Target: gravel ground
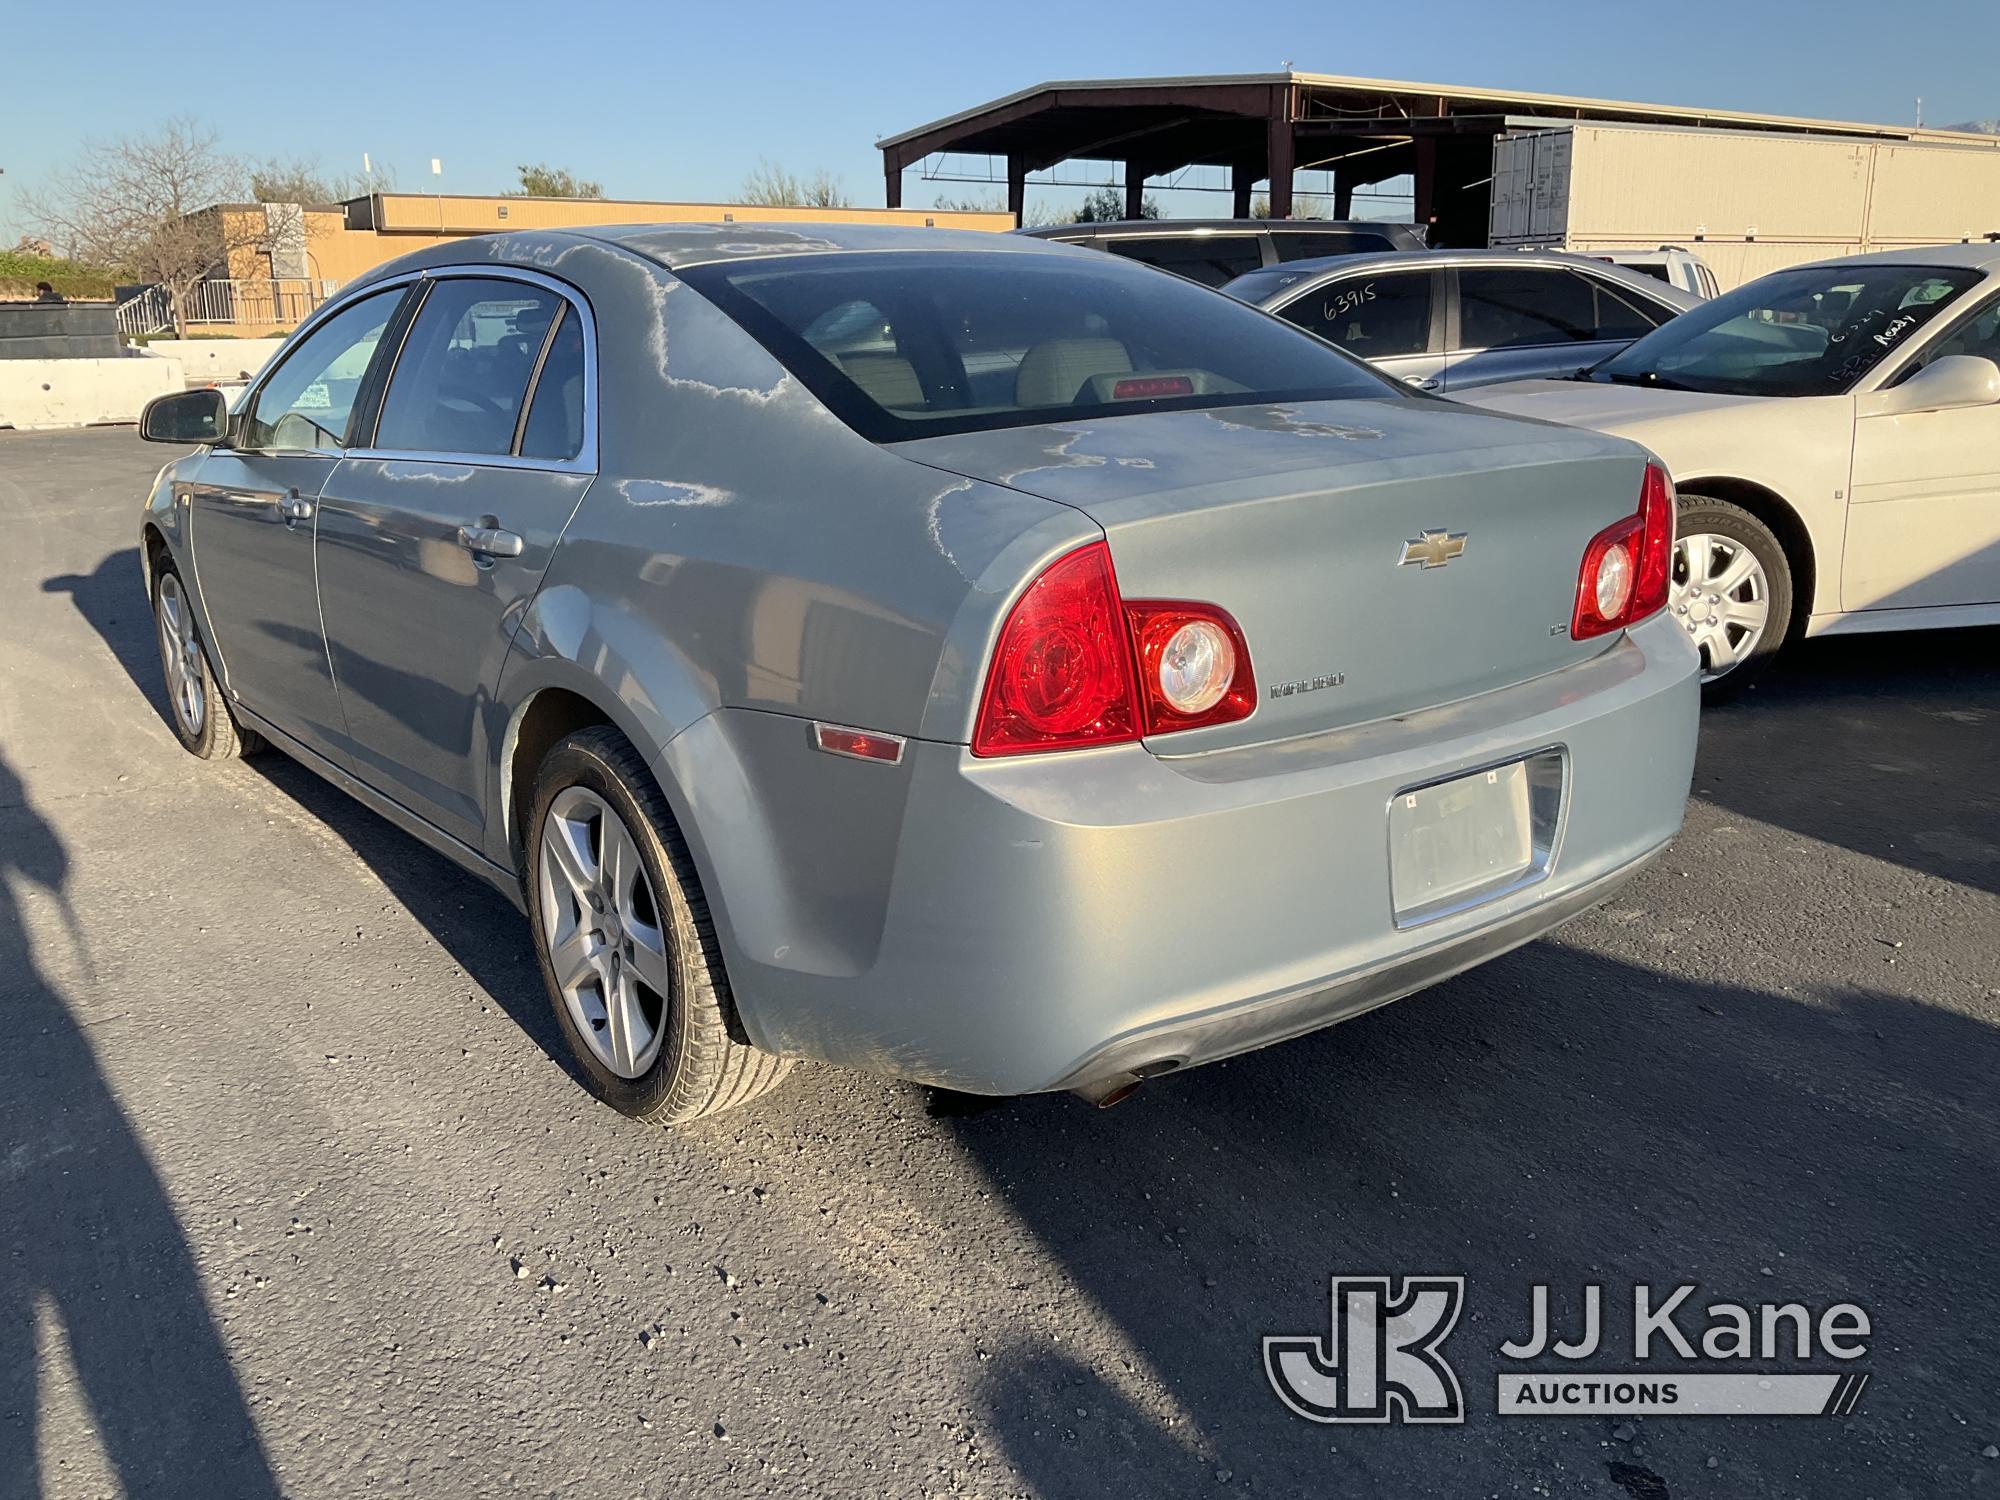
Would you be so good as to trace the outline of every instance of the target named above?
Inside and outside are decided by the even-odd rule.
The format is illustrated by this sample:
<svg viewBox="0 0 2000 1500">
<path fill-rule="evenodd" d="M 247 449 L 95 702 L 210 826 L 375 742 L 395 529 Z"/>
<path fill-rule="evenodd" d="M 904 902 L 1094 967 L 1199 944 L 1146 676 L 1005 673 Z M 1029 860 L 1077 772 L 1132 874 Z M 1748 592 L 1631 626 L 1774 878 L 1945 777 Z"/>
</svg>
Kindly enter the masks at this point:
<svg viewBox="0 0 2000 1500">
<path fill-rule="evenodd" d="M 1741 705 L 1709 714 L 1689 827 L 1661 867 L 1555 938 L 1332 1032 L 1154 1085 L 1112 1112 L 1042 1097 L 977 1111 L 919 1088 L 810 1066 L 753 1109 L 673 1135 L 635 1126 L 588 1101 L 561 1067 L 524 928 L 505 901 L 281 757 L 212 768 L 182 754 L 167 728 L 133 543 L 138 503 L 162 451 L 103 431 L 0 435 L 0 1297 L 0 1495 L 971 1495 L 1192 1494 L 1635 1497 L 1926 1497 L 2000 1492 L 2000 750 L 2000 630 L 1814 644 Z M 1530 1285 L 1550 1282 L 1565 1314 L 1591 1281 L 1623 1308 L 1633 1281 L 1701 1283 L 1703 1299 L 1860 1301 L 1873 1317 L 1867 1396 L 1848 1419 L 1498 1419 L 1492 1408 L 1498 1342 L 1524 1332 Z M 1323 1331 L 1330 1273 L 1464 1274 L 1469 1308 L 1448 1346 L 1471 1410 L 1461 1427 L 1320 1428 L 1285 1414 L 1260 1373 L 1261 1335 Z"/>
</svg>

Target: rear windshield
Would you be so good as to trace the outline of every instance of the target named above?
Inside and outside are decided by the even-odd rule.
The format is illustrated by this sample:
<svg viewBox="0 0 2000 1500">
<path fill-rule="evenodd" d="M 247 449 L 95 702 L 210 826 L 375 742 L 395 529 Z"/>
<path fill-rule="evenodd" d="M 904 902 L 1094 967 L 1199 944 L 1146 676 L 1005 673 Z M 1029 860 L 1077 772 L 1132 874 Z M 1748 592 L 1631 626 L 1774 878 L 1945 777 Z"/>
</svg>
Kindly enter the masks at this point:
<svg viewBox="0 0 2000 1500">
<path fill-rule="evenodd" d="M 1397 383 L 1280 321 L 1182 279 L 1106 256 L 944 251 L 831 254 L 713 263 L 677 273 L 741 324 L 844 421 L 871 440 L 884 442 L 1135 411 L 1190 409 L 1279 401 L 1406 398 Z"/>
</svg>

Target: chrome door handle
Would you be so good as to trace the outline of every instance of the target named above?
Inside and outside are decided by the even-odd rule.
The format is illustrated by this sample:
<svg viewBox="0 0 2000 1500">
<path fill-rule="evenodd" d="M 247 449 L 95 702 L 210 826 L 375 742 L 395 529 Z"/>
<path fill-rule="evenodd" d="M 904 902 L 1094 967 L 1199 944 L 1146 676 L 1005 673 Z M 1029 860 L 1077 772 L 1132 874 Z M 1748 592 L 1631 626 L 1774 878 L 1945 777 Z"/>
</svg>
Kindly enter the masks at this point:
<svg viewBox="0 0 2000 1500">
<path fill-rule="evenodd" d="M 461 526 L 458 531 L 458 539 L 461 546 L 475 555 L 510 558 L 519 557 L 524 549 L 524 540 L 518 535 L 495 526 Z"/>
<path fill-rule="evenodd" d="M 1410 376 L 1405 378 L 1405 383 L 1423 391 L 1435 391 L 1441 387 L 1441 381 L 1436 377 Z"/>
<path fill-rule="evenodd" d="M 278 514 L 289 523 L 311 519 L 314 511 L 313 502 L 304 498 L 295 490 L 289 494 L 280 497 L 277 502 Z"/>
</svg>

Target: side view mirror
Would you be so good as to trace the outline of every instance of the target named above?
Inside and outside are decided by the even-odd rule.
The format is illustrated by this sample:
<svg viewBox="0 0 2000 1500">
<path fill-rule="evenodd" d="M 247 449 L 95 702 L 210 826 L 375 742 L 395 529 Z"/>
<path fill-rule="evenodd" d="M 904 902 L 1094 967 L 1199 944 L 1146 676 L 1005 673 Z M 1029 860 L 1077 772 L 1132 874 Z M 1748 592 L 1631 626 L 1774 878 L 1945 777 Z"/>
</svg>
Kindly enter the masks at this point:
<svg viewBox="0 0 2000 1500">
<path fill-rule="evenodd" d="M 1983 356 L 1949 355 L 1936 359 L 1893 388 L 1877 394 L 1869 409 L 1871 415 L 1904 415 L 1952 409 L 2000 404 L 2000 364 Z"/>
<path fill-rule="evenodd" d="M 222 442 L 228 430 L 228 413 L 224 393 L 211 387 L 172 393 L 154 398 L 143 408 L 139 423 L 139 434 L 144 440 L 182 445 Z"/>
</svg>

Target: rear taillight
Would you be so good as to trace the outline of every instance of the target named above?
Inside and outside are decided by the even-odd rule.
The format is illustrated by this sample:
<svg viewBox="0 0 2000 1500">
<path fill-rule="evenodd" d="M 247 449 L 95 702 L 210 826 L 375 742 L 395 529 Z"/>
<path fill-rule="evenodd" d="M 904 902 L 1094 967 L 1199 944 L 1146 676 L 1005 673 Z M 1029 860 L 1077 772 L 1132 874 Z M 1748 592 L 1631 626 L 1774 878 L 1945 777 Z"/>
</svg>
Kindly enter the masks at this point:
<svg viewBox="0 0 2000 1500">
<path fill-rule="evenodd" d="M 1139 601 L 1126 605 L 1136 651 L 1145 733 L 1154 734 L 1240 720 L 1253 712 L 1257 696 L 1247 646 L 1233 617 L 1213 606 L 1175 601 Z"/>
<path fill-rule="evenodd" d="M 1255 687 L 1247 645 L 1233 617 L 1213 606 L 1185 601 L 1121 601 L 1107 543 L 1097 542 L 1070 553 L 1045 569 L 1015 603 L 995 645 L 972 741 L 974 755 L 999 756 L 1112 744 L 1246 718 L 1255 708 Z"/>
<path fill-rule="evenodd" d="M 1570 631 L 1572 639 L 1586 639 L 1629 626 L 1663 608 L 1669 592 L 1674 534 L 1675 503 L 1672 483 L 1664 469 L 1655 463 L 1646 465 L 1638 512 L 1613 524 L 1592 538 L 1583 557 Z"/>
</svg>

